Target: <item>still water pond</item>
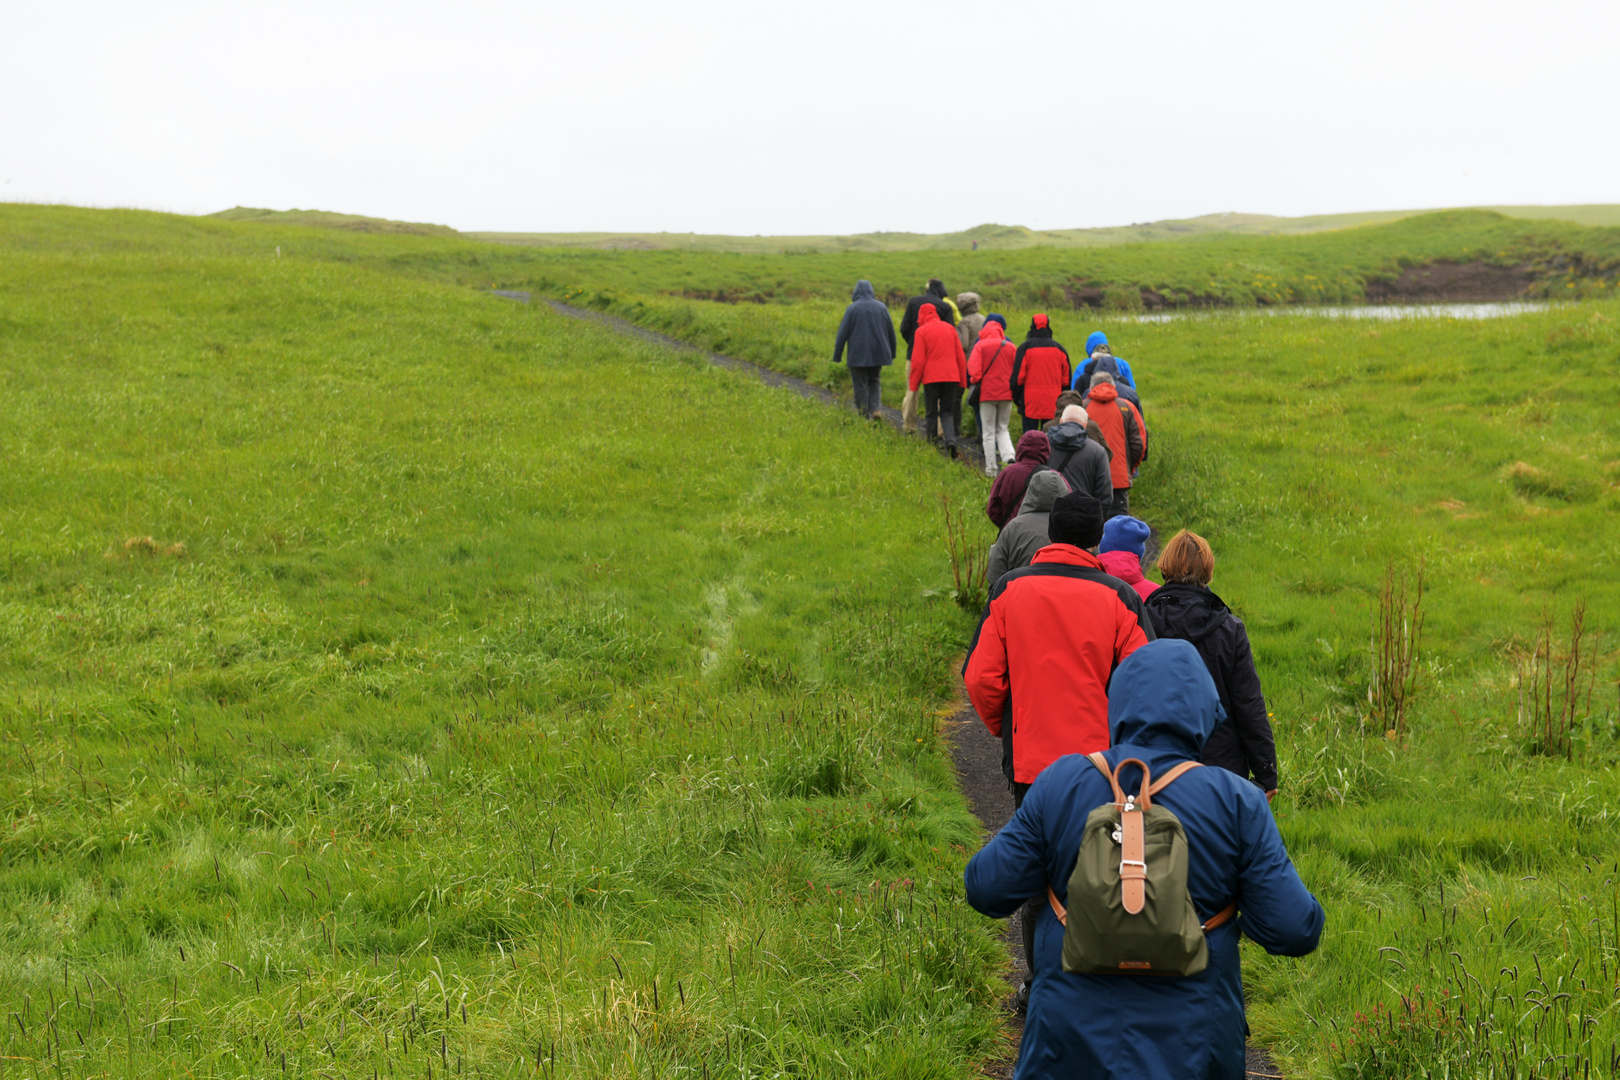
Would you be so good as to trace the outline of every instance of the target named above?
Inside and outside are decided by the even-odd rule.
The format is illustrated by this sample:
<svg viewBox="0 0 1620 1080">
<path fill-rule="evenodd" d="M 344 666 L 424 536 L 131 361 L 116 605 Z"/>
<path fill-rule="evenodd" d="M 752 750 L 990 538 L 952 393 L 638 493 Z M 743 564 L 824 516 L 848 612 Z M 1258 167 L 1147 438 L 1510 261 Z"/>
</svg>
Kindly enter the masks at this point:
<svg viewBox="0 0 1620 1080">
<path fill-rule="evenodd" d="M 1208 310 L 1170 312 L 1126 316 L 1125 320 L 1146 323 L 1167 322 L 1200 317 L 1261 316 L 1313 316 L 1331 318 L 1384 320 L 1423 319 L 1487 319 L 1508 317 L 1548 310 L 1556 305 L 1549 302 L 1517 301 L 1509 302 L 1449 303 L 1418 305 L 1372 305 L 1332 307 L 1292 306 L 1230 310 Z"/>
</svg>

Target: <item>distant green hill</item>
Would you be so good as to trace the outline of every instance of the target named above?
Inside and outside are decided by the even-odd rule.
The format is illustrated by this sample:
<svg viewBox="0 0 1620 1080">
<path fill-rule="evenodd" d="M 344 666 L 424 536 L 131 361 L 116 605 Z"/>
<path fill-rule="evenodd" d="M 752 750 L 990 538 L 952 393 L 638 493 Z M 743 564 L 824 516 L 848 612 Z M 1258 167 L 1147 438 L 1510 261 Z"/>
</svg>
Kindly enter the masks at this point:
<svg viewBox="0 0 1620 1080">
<path fill-rule="evenodd" d="M 458 235 L 457 231 L 444 225 L 403 222 L 365 216 L 317 210 L 302 210 L 294 209 L 283 211 L 238 206 L 205 216 L 221 220 L 316 226 L 343 229 L 356 232 L 451 236 Z"/>
<path fill-rule="evenodd" d="M 678 233 L 523 233 L 479 232 L 462 234 L 477 239 L 530 246 L 589 248 L 603 250 L 680 250 L 753 254 L 812 252 L 893 252 L 973 249 L 976 241 L 980 250 L 1011 250 L 1035 247 L 1099 247 L 1218 234 L 1259 235 L 1299 235 L 1391 222 L 1433 211 L 1403 210 L 1289 217 L 1231 212 L 1102 228 L 1035 230 L 1022 226 L 987 224 L 958 232 L 939 234 L 884 232 L 848 235 L 742 236 Z M 1578 206 L 1502 206 L 1486 208 L 1514 218 L 1564 221 L 1587 225 L 1620 225 L 1620 203 Z"/>
<path fill-rule="evenodd" d="M 524 246 L 622 250 L 675 250 L 753 254 L 973 250 L 1012 250 L 1036 247 L 1099 247 L 1218 234 L 1259 235 L 1299 235 L 1395 221 L 1432 211 L 1404 210 L 1290 217 L 1232 212 L 1101 228 L 1033 230 L 1023 226 L 986 224 L 957 232 L 938 234 L 885 232 L 845 235 L 780 235 L 740 236 L 719 234 L 603 232 L 552 233 L 460 232 L 443 225 L 409 223 L 359 215 L 313 210 L 274 210 L 237 207 L 206 216 L 226 220 L 329 227 L 359 232 L 451 236 Z M 1620 203 L 1567 206 L 1498 206 L 1485 208 L 1513 218 L 1562 221 L 1593 226 L 1620 226 Z"/>
</svg>

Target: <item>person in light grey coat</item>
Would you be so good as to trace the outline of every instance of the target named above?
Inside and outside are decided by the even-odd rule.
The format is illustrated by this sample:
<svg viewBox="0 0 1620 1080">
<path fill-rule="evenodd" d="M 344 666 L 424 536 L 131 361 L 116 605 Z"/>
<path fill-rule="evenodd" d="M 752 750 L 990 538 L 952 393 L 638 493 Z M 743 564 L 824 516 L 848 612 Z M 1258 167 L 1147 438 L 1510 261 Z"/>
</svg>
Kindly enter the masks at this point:
<svg viewBox="0 0 1620 1080">
<path fill-rule="evenodd" d="M 1114 499 L 1110 469 L 1110 458 L 1104 442 L 1088 437 L 1087 423 L 1089 418 L 1085 408 L 1070 404 L 1064 410 L 1058 422 L 1046 431 L 1051 444 L 1051 454 L 1046 467 L 1062 473 L 1072 490 L 1083 491 L 1106 505 Z"/>
<path fill-rule="evenodd" d="M 876 298 L 872 284 L 865 279 L 858 281 L 837 333 L 833 363 L 841 363 L 846 347 L 854 392 L 854 408 L 860 416 L 880 418 L 882 367 L 892 364 L 897 354 L 895 327 L 888 307 Z"/>
<path fill-rule="evenodd" d="M 1069 493 L 1069 485 L 1062 475 L 1048 468 L 1031 475 L 1019 512 L 1002 530 L 989 554 L 986 579 L 991 588 L 1006 573 L 1029 565 L 1037 551 L 1049 544 L 1048 525 L 1051 508 L 1057 499 Z"/>
</svg>

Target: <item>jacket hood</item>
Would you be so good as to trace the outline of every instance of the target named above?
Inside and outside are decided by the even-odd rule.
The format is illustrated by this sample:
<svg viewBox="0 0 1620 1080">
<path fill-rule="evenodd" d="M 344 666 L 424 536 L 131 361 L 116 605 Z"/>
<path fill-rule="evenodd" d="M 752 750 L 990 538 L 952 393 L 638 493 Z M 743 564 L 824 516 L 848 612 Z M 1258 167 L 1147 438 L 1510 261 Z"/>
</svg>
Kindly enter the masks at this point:
<svg viewBox="0 0 1620 1080">
<path fill-rule="evenodd" d="M 1200 757 L 1205 742 L 1227 715 L 1204 661 L 1191 642 L 1162 637 L 1137 649 L 1116 669 L 1109 687 L 1109 726 L 1111 743 L 1176 751 L 1191 759 Z"/>
<path fill-rule="evenodd" d="M 937 309 L 931 304 L 922 304 L 918 310 L 918 323 L 919 327 L 938 321 L 939 317 Z"/>
<path fill-rule="evenodd" d="M 1015 461 L 1034 461 L 1044 465 L 1050 458 L 1050 442 L 1045 432 L 1031 431 L 1022 435 L 1016 446 Z"/>
<path fill-rule="evenodd" d="M 1229 607 L 1207 587 L 1183 582 L 1169 582 L 1159 588 L 1148 601 L 1156 625 L 1162 632 L 1196 643 L 1201 642 L 1222 625 L 1231 613 Z"/>
<path fill-rule="evenodd" d="M 926 288 L 926 292 L 942 299 L 946 297 L 947 293 L 945 286 L 939 279 L 930 279 Z"/>
<path fill-rule="evenodd" d="M 1088 336 L 1085 347 L 1088 358 L 1100 346 L 1107 346 L 1108 342 L 1105 333 L 1100 331 L 1095 331 Z"/>
<path fill-rule="evenodd" d="M 1050 444 L 1054 451 L 1077 451 L 1084 446 L 1087 440 L 1087 428 L 1083 425 L 1073 421 L 1054 425 L 1047 433 Z"/>
<path fill-rule="evenodd" d="M 980 340 L 983 341 L 987 340 L 994 341 L 1005 339 L 1004 329 L 998 324 L 994 322 L 987 321 L 980 332 Z"/>
<path fill-rule="evenodd" d="M 1099 560 L 1109 574 L 1133 586 L 1145 580 L 1139 558 L 1132 552 L 1116 550 L 1112 551 L 1099 552 Z"/>
<path fill-rule="evenodd" d="M 857 282 L 851 297 L 852 301 L 875 299 L 875 291 L 870 281 L 863 279 Z"/>
<path fill-rule="evenodd" d="M 1047 469 L 1035 473 L 1029 480 L 1019 514 L 1038 513 L 1049 513 L 1054 502 L 1059 498 L 1069 493 L 1069 487 L 1062 475 L 1054 471 Z"/>
<path fill-rule="evenodd" d="M 968 292 L 957 294 L 956 303 L 960 314 L 964 316 L 977 313 L 981 302 L 979 294 Z"/>
<path fill-rule="evenodd" d="M 1044 314 L 1037 314 L 1032 317 L 1028 338 L 1051 338 L 1052 332 L 1048 317 Z"/>
<path fill-rule="evenodd" d="M 1117 391 L 1113 385 L 1103 383 L 1092 387 L 1089 392 L 1090 400 L 1106 403 L 1116 401 L 1118 397 Z"/>
</svg>

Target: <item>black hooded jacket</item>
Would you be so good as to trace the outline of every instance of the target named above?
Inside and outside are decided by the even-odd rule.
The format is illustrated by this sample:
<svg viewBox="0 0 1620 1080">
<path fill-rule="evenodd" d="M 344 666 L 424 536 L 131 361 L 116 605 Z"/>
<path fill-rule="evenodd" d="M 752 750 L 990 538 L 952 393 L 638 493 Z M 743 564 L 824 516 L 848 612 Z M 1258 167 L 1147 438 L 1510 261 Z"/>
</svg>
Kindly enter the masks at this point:
<svg viewBox="0 0 1620 1080">
<path fill-rule="evenodd" d="M 931 303 L 935 308 L 941 320 L 950 326 L 956 323 L 956 312 L 945 301 L 946 292 L 943 284 L 936 279 L 929 282 L 928 291 L 909 300 L 899 328 L 901 334 L 907 345 L 907 360 L 911 359 L 919 319 L 918 312 L 925 303 Z"/>
<path fill-rule="evenodd" d="M 837 333 L 833 363 L 839 363 L 847 345 L 849 367 L 879 367 L 891 364 L 896 354 L 895 328 L 887 306 L 875 298 L 875 291 L 868 280 L 858 281 Z"/>
<path fill-rule="evenodd" d="M 1265 792 L 1276 789 L 1278 782 L 1275 743 L 1245 626 L 1208 587 L 1182 583 L 1166 583 L 1144 601 L 1160 638 L 1178 638 L 1195 645 L 1214 682 L 1229 719 L 1217 727 L 1204 745 L 1203 764 L 1218 766 L 1245 778 L 1251 777 Z"/>
</svg>

